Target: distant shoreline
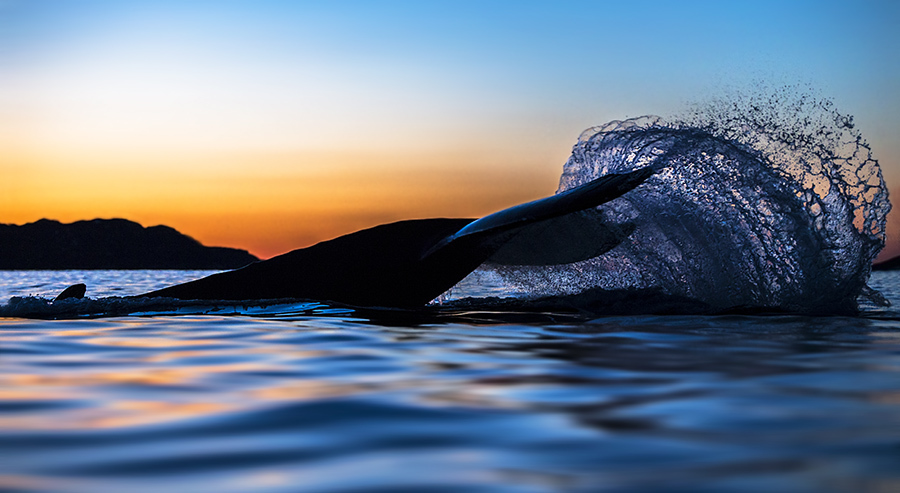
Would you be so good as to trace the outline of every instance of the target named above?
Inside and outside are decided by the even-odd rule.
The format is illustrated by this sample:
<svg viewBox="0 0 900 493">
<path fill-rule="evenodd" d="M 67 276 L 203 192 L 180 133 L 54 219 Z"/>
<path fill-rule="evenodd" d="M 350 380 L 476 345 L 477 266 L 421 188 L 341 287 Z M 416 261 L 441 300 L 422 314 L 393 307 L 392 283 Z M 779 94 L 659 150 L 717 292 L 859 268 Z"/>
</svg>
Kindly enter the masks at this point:
<svg viewBox="0 0 900 493">
<path fill-rule="evenodd" d="M 227 270 L 241 267 L 260 260 L 245 250 L 223 247 L 208 247 L 168 226 L 145 227 L 135 222 L 124 219 L 98 219 L 68 223 L 47 219 L 42 219 L 35 222 L 22 225 L 0 224 L 0 270 Z"/>
</svg>

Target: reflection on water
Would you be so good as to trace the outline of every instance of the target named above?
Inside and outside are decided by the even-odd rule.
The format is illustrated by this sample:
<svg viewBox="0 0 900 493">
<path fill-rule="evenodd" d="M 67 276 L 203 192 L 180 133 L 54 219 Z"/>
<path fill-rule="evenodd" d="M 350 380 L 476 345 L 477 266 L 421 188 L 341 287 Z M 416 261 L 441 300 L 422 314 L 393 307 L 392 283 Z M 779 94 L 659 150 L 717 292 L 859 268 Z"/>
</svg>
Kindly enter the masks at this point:
<svg viewBox="0 0 900 493">
<path fill-rule="evenodd" d="M 900 488 L 900 326 L 897 310 L 883 309 L 858 317 L 613 317 L 584 321 L 560 314 L 451 313 L 437 316 L 375 314 L 305 315 L 260 318 L 183 316 L 59 321 L 0 319 L 0 488 L 12 491 L 359 491 L 895 491 Z M 900 275 L 879 273 L 873 282 L 898 304 Z"/>
</svg>

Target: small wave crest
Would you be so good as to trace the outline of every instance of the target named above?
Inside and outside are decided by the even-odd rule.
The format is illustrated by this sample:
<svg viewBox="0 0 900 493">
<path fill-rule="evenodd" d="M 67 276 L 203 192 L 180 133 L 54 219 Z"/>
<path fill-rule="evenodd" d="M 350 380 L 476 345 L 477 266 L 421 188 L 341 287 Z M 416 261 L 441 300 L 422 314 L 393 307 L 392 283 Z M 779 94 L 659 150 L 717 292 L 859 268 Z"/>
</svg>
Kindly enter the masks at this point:
<svg viewBox="0 0 900 493">
<path fill-rule="evenodd" d="M 55 301 L 40 297 L 29 296 L 25 297 L 12 297 L 7 304 L 0 304 L 0 317 L 42 319 L 67 319 L 124 316 L 202 315 L 226 316 L 231 315 L 268 316 L 291 316 L 304 314 L 323 315 L 352 313 L 353 309 L 331 306 L 314 301 L 298 300 L 251 300 L 242 302 L 206 300 L 182 300 L 171 298 L 146 298 L 112 297 L 69 299 Z"/>
<path fill-rule="evenodd" d="M 891 208 L 878 162 L 850 117 L 835 111 L 831 102 L 784 90 L 767 97 L 751 96 L 741 100 L 716 101 L 670 122 L 651 116 L 613 122 L 587 130 L 579 137 L 562 175 L 558 193 L 607 174 L 625 172 L 650 166 L 658 172 L 635 190 L 598 208 L 601 220 L 633 230 L 629 237 L 615 248 L 599 256 L 572 264 L 541 266 L 487 266 L 504 279 L 510 290 L 532 298 L 621 290 L 654 290 L 669 295 L 699 301 L 714 310 L 753 307 L 805 312 L 855 312 L 860 295 L 877 300 L 877 293 L 866 286 L 873 260 L 884 245 L 886 216 Z"/>
</svg>

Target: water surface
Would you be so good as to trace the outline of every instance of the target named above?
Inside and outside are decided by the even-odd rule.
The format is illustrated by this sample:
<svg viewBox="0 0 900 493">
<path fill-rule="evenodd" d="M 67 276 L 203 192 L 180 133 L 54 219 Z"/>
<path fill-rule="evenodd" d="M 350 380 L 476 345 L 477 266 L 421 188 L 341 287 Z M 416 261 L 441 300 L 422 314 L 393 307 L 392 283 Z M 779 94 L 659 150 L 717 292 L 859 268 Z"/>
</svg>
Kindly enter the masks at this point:
<svg viewBox="0 0 900 493">
<path fill-rule="evenodd" d="M 0 319 L 0 489 L 7 491 L 475 491 L 498 492 L 616 491 L 888 491 L 900 489 L 900 314 L 896 309 L 868 307 L 860 317 L 759 316 L 643 316 L 592 318 L 573 313 L 525 313 L 439 309 L 418 312 L 359 312 L 311 303 L 257 316 L 165 315 L 62 320 Z M 203 275 L 197 272 L 100 271 L 88 272 L 0 273 L 3 300 L 31 293 L 51 297 L 69 283 L 88 280 L 90 296 L 125 295 Z M 900 274 L 878 272 L 870 283 L 900 305 Z"/>
</svg>

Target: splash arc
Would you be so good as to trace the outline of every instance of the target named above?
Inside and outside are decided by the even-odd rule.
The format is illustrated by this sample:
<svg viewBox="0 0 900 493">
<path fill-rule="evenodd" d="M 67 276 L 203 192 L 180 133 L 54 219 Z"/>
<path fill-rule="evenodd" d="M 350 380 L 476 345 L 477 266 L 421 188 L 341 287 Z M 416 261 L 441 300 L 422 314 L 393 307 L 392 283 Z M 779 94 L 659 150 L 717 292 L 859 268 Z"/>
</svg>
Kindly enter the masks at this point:
<svg viewBox="0 0 900 493">
<path fill-rule="evenodd" d="M 755 102 L 746 109 L 727 104 L 694 122 L 667 122 L 656 116 L 613 122 L 583 132 L 563 170 L 559 190 L 562 194 L 604 175 L 649 167 L 659 171 L 637 191 L 590 211 L 606 230 L 628 233 L 628 240 L 582 262 L 539 265 L 507 262 L 491 267 L 503 290 L 527 299 L 579 296 L 579 304 L 589 303 L 613 312 L 622 308 L 608 305 L 611 292 L 650 293 L 703 303 L 709 312 L 738 311 L 785 311 L 803 313 L 857 313 L 859 297 L 878 304 L 881 298 L 866 285 L 874 258 L 884 245 L 886 213 L 891 209 L 879 164 L 849 118 L 833 112 L 827 104 L 808 108 L 799 103 L 785 109 Z"/>
</svg>

